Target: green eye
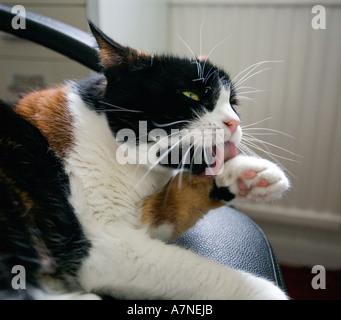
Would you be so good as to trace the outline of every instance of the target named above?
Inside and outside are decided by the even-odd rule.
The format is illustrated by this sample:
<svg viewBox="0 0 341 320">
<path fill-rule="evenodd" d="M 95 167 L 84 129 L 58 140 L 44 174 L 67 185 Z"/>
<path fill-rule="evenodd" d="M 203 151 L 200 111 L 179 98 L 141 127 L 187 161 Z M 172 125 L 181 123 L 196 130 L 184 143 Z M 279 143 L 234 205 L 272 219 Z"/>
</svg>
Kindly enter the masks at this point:
<svg viewBox="0 0 341 320">
<path fill-rule="evenodd" d="M 198 95 L 192 92 L 187 91 L 183 91 L 185 92 L 182 92 L 182 94 L 189 98 L 193 100 L 198 101 L 200 100 Z"/>
</svg>

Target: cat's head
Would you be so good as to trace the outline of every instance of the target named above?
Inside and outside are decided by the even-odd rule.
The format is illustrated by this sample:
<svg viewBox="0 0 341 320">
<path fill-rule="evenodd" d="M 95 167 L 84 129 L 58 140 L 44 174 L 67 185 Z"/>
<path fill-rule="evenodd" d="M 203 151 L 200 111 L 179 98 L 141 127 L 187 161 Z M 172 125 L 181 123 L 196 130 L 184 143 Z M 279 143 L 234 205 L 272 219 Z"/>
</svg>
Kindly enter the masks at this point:
<svg viewBox="0 0 341 320">
<path fill-rule="evenodd" d="M 112 131 L 122 146 L 122 157 L 127 157 L 127 162 L 133 162 L 134 154 L 136 163 L 144 163 L 154 167 L 158 165 L 181 169 L 188 169 L 193 173 L 205 176 L 215 175 L 224 162 L 237 154 L 237 147 L 240 142 L 242 133 L 239 117 L 233 107 L 237 102 L 235 89 L 228 74 L 214 65 L 204 57 L 190 59 L 169 55 L 152 55 L 121 45 L 107 36 L 90 22 L 91 30 L 95 37 L 98 45 L 104 74 L 106 78 L 106 87 L 104 95 L 97 105 L 98 111 L 105 113 Z"/>
</svg>

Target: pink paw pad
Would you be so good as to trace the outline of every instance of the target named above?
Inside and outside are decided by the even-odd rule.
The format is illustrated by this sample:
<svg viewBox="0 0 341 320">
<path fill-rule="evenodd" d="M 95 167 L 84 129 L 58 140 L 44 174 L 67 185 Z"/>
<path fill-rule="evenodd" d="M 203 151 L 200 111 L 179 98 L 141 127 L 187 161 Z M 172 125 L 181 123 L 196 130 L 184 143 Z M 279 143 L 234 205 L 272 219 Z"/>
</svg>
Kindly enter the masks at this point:
<svg viewBox="0 0 341 320">
<path fill-rule="evenodd" d="M 251 179 L 255 177 L 257 175 L 257 171 L 253 170 L 247 170 L 249 171 L 245 171 L 243 174 L 243 178 L 247 179 Z"/>
<path fill-rule="evenodd" d="M 241 179 L 245 179 L 247 180 L 255 178 L 259 172 L 258 172 L 254 170 L 247 170 L 249 171 L 245 171 L 242 175 L 242 178 L 239 178 L 238 181 L 239 196 L 247 196 L 250 191 L 252 187 L 247 187 L 246 183 Z M 269 181 L 263 178 L 259 180 L 256 185 L 258 187 L 266 187 L 270 185 Z"/>
<path fill-rule="evenodd" d="M 261 187 L 265 187 L 269 185 L 269 182 L 265 179 L 260 179 L 258 183 L 257 182 L 257 186 Z"/>
</svg>

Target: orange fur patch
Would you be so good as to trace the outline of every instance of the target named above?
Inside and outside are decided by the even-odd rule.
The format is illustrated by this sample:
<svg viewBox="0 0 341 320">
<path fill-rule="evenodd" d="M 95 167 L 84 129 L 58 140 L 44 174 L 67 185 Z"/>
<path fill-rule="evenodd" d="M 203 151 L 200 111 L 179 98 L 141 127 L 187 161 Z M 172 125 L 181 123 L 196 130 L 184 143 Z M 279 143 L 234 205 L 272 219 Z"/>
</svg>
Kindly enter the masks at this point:
<svg viewBox="0 0 341 320">
<path fill-rule="evenodd" d="M 39 129 L 47 139 L 52 150 L 60 157 L 64 157 L 73 144 L 72 125 L 72 118 L 68 110 L 66 92 L 66 87 L 61 86 L 56 88 L 37 91 L 29 94 L 20 100 L 15 108 L 16 112 L 25 118 L 33 125 Z"/>
<path fill-rule="evenodd" d="M 95 34 L 98 45 L 100 50 L 100 54 L 102 65 L 106 68 L 117 66 L 124 62 L 128 65 L 132 66 L 136 62 L 139 57 L 150 57 L 150 54 L 142 50 L 138 51 L 128 47 L 122 47 L 124 52 L 120 52 L 114 49 L 112 45 L 103 39 L 99 36 Z M 120 46 L 119 44 L 116 45 Z"/>
<path fill-rule="evenodd" d="M 225 201 L 214 201 L 209 196 L 210 192 L 213 187 L 213 178 L 202 178 L 186 173 L 182 173 L 181 183 L 179 174 L 158 192 L 150 196 L 142 205 L 142 222 L 149 225 L 152 229 L 164 224 L 169 224 L 174 227 L 174 232 L 173 237 L 175 238 L 183 234 L 186 230 L 195 225 L 197 221 L 203 217 L 209 210 L 225 205 Z"/>
</svg>

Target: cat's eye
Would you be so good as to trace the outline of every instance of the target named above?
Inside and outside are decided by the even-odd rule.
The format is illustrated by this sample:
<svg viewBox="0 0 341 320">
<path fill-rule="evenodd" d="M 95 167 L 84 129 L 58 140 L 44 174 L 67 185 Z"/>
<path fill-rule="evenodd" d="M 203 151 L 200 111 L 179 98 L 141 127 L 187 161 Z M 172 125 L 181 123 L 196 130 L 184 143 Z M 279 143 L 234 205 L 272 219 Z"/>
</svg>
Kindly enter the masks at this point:
<svg viewBox="0 0 341 320">
<path fill-rule="evenodd" d="M 192 92 L 188 91 L 184 91 L 181 93 L 190 99 L 197 101 L 199 101 L 200 100 L 198 95 Z"/>
</svg>

